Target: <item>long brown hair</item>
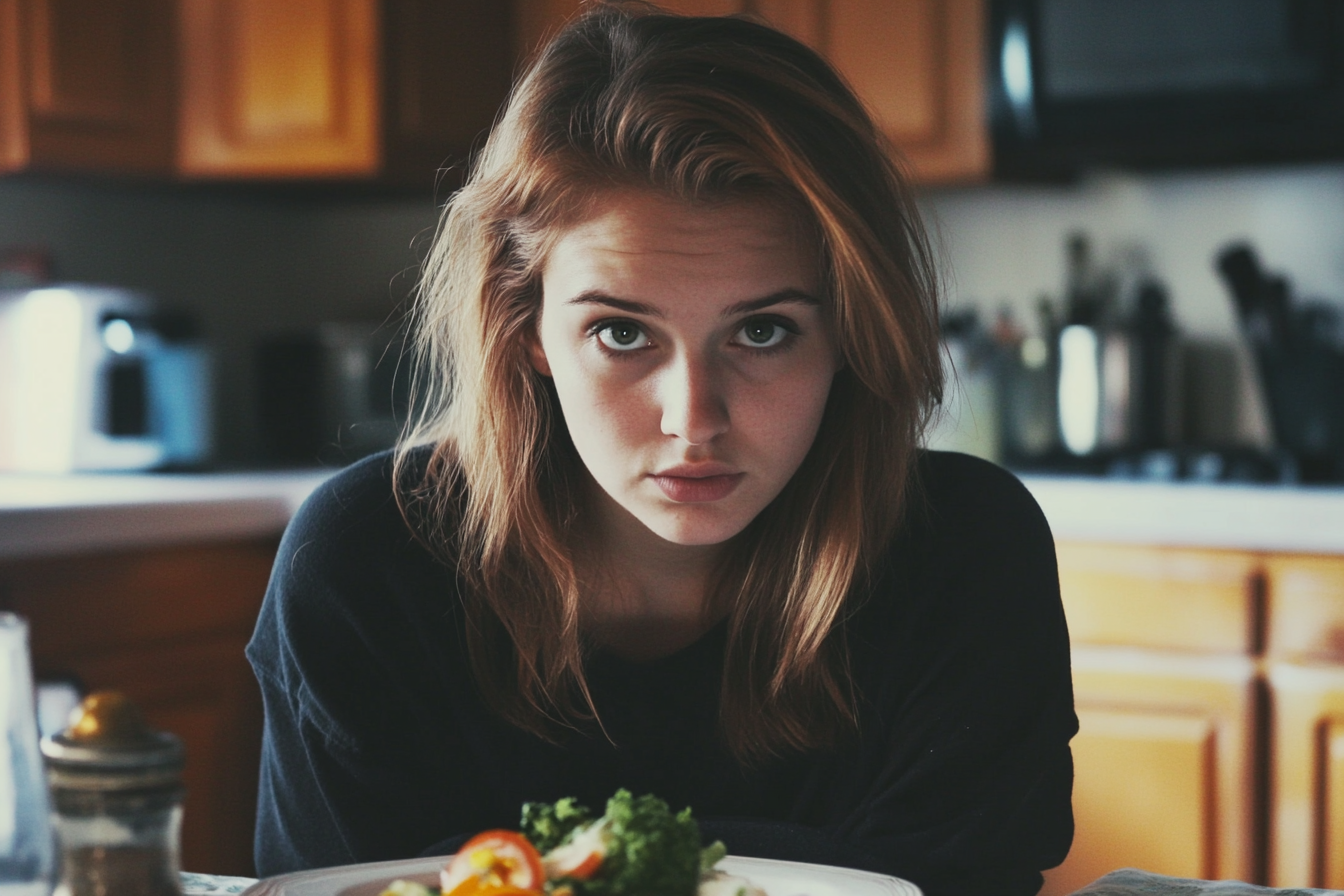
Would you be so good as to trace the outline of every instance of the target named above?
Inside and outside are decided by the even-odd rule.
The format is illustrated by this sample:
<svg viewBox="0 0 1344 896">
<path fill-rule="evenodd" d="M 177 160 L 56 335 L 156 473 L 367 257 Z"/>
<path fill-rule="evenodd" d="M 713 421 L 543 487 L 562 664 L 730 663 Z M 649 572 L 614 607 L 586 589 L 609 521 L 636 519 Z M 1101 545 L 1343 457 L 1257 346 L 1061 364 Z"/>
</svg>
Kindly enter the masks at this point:
<svg viewBox="0 0 1344 896">
<path fill-rule="evenodd" d="M 470 660 L 483 695 L 506 719 L 545 738 L 595 715 L 586 685 L 580 611 L 584 588 L 576 561 L 586 482 L 548 381 L 532 368 L 525 353 L 541 308 L 540 276 L 548 247 L 561 229 L 580 222 L 613 186 L 649 186 L 689 200 L 769 195 L 802 216 L 819 243 L 825 300 L 844 365 L 834 382 L 817 440 L 785 490 L 733 542 L 708 609 L 728 619 L 719 719 L 727 745 L 744 764 L 782 753 L 834 746 L 858 725 L 841 626 L 852 593 L 857 595 L 895 532 L 909 501 L 917 442 L 943 388 L 937 338 L 937 279 L 923 228 L 898 165 L 870 117 L 832 68 L 803 44 L 749 19 L 679 17 L 625 5 L 603 3 L 571 23 L 548 44 L 519 83 L 461 190 L 448 203 L 426 265 L 416 313 L 422 414 L 397 452 L 399 483 L 414 445 L 434 445 L 427 475 L 398 492 L 408 520 L 459 569 Z"/>
</svg>

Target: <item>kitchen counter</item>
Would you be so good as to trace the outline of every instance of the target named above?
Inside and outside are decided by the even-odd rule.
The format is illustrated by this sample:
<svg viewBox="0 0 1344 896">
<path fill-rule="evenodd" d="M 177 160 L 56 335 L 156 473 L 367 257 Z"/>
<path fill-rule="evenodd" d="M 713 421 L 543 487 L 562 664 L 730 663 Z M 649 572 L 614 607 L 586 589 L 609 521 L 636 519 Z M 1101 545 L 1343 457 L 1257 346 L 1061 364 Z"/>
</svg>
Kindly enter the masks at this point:
<svg viewBox="0 0 1344 896">
<path fill-rule="evenodd" d="M 1022 480 L 1042 507 L 1056 539 L 1115 543 L 1152 544 L 1298 553 L 1344 555 L 1344 487 L 1170 483 L 1157 483 L 1078 477 L 1023 475 Z"/>
<path fill-rule="evenodd" d="M 82 474 L 68 475 L 0 474 L 0 560 L 278 535 L 306 497 L 335 469 L 196 474 Z"/>
<path fill-rule="evenodd" d="M 307 495 L 335 470 L 334 469 L 204 474 L 89 474 L 62 476 L 0 474 L 0 560 L 254 537 L 279 534 Z M 1344 488 L 1146 483 L 1114 480 L 1033 475 L 1021 477 L 1044 511 L 1056 538 L 1080 541 L 1198 546 L 1250 550 L 1344 555 Z"/>
</svg>

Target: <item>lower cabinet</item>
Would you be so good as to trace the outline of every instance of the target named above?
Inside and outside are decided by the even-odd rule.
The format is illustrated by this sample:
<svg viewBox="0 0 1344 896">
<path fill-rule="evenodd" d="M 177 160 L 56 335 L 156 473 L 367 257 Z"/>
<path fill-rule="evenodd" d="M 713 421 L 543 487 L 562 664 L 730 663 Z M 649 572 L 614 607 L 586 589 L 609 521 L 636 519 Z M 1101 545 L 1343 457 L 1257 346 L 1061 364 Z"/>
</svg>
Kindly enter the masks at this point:
<svg viewBox="0 0 1344 896">
<path fill-rule="evenodd" d="M 1081 730 L 1073 742 L 1075 841 L 1066 862 L 1047 873 L 1043 895 L 1062 896 L 1111 871 L 1128 866 L 1172 876 L 1240 880 L 1282 887 L 1344 888 L 1344 558 L 1182 548 L 1060 542 L 1057 546 L 1061 588 L 1072 639 L 1075 698 Z"/>
<path fill-rule="evenodd" d="M 1273 663 L 1268 670 L 1274 699 L 1273 739 L 1275 755 L 1272 780 L 1273 808 L 1269 882 L 1275 886 L 1344 889 L 1344 666 Z"/>
<path fill-rule="evenodd" d="M 1136 867 L 1180 877 L 1253 879 L 1257 877 L 1256 719 L 1258 700 L 1255 664 L 1248 658 L 1165 655 L 1145 649 L 1075 647 L 1073 659 L 1075 698 L 1081 729 L 1072 743 L 1075 766 L 1074 806 L 1076 829 L 1074 844 L 1066 863 L 1048 873 L 1044 894 L 1067 894 L 1119 867 Z"/>
<path fill-rule="evenodd" d="M 243 651 L 254 625 L 278 542 L 267 540 L 18 562 L 0 565 L 0 607 L 28 618 L 34 666 L 39 678 L 72 677 L 88 690 L 110 688 L 123 691 L 136 703 L 152 726 L 175 733 L 183 740 L 186 752 L 182 864 L 187 871 L 245 875 L 252 874 L 252 837 L 262 721 L 260 694 Z"/>
</svg>

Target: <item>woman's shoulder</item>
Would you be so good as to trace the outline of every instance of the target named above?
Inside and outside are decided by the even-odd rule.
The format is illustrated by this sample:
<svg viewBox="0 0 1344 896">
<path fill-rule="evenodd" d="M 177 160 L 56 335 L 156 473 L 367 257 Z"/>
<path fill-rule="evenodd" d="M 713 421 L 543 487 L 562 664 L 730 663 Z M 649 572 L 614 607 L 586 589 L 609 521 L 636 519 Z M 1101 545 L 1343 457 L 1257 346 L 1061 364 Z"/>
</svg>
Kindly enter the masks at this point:
<svg viewBox="0 0 1344 896">
<path fill-rule="evenodd" d="M 995 542 L 1043 539 L 1052 543 L 1048 523 L 1033 496 L 1015 475 L 992 462 L 966 454 L 938 451 L 921 451 L 919 455 L 915 491 L 911 501 L 910 514 L 915 529 L 927 529 L 931 534 L 956 535 L 962 539 L 992 538 Z"/>
<path fill-rule="evenodd" d="M 366 543 L 370 536 L 384 535 L 399 538 L 412 534 L 397 496 L 397 481 L 406 482 L 418 481 L 423 475 L 429 453 L 427 449 L 413 449 L 399 466 L 391 449 L 368 456 L 338 471 L 319 485 L 302 504 L 289 525 L 286 538 L 306 544 L 316 543 L 346 545 L 355 542 Z"/>
</svg>

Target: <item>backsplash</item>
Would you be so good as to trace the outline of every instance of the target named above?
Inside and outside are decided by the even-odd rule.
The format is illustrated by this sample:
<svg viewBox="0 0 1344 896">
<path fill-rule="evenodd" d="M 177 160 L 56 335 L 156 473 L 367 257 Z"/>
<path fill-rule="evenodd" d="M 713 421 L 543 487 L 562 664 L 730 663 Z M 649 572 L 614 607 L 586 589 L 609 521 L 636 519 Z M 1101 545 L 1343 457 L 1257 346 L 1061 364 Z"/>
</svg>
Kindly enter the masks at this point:
<svg viewBox="0 0 1344 896">
<path fill-rule="evenodd" d="M 415 282 L 421 252 L 437 220 L 432 200 L 323 194 L 220 186 L 170 186 L 131 182 L 24 177 L 0 179 L 0 254 L 16 247 L 41 247 L 50 253 L 55 279 L 110 284 L 146 290 L 166 304 L 195 313 L 216 351 L 217 458 L 225 466 L 254 463 L 260 454 L 254 378 L 256 347 L 261 337 L 330 320 L 377 321 L 394 317 Z"/>
<path fill-rule="evenodd" d="M 1266 268 L 1289 277 L 1296 297 L 1325 299 L 1344 307 L 1344 165 L 1322 165 L 1266 169 L 1146 174 L 1103 172 L 1070 186 L 1000 184 L 928 192 L 923 203 L 948 274 L 948 305 L 952 308 L 977 307 L 987 315 L 1006 305 L 1028 330 L 1036 325 L 1036 299 L 1044 293 L 1058 299 L 1065 281 L 1065 241 L 1072 231 L 1087 232 L 1099 258 L 1140 251 L 1147 256 L 1150 270 L 1168 286 L 1176 322 L 1185 336 L 1199 341 L 1232 344 L 1239 353 L 1237 435 L 1247 445 L 1266 445 L 1270 437 L 1262 397 L 1239 333 L 1232 301 L 1213 266 L 1216 251 L 1235 239 L 1252 243 Z"/>
<path fill-rule="evenodd" d="M 412 286 L 438 214 L 432 199 L 249 188 L 171 186 L 61 178 L 0 178 L 0 250 L 37 245 L 50 252 L 58 279 L 137 287 L 198 315 L 218 354 L 218 455 L 225 465 L 251 464 L 259 454 L 253 373 L 256 346 L 263 336 L 328 320 L 394 319 Z M 1231 239 L 1250 240 L 1268 269 L 1290 276 L 1297 294 L 1344 303 L 1344 164 L 1305 167 L 1148 175 L 1101 173 L 1072 186 L 991 185 L 927 191 L 923 202 L 947 271 L 949 308 L 977 305 L 989 314 L 1005 304 L 1025 326 L 1033 326 L 1035 299 L 1044 292 L 1058 297 L 1064 280 L 1064 240 L 1075 229 L 1088 232 L 1099 256 L 1143 247 L 1153 272 L 1168 285 L 1178 325 L 1194 339 L 1239 343 L 1233 307 L 1213 268 L 1213 254 Z M 1264 444 L 1268 431 L 1249 364 L 1240 365 L 1238 432 L 1247 444 Z"/>
</svg>

